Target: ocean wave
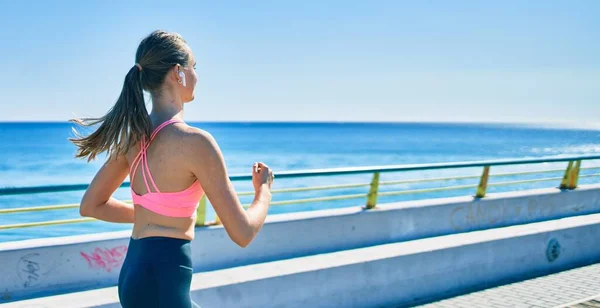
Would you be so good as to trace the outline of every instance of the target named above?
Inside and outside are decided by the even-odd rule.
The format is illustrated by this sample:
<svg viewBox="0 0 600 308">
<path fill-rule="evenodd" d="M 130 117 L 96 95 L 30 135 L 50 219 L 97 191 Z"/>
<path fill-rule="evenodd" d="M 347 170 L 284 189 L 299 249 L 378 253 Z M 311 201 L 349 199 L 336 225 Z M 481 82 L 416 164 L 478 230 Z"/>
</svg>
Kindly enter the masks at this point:
<svg viewBox="0 0 600 308">
<path fill-rule="evenodd" d="M 583 155 L 596 154 L 600 153 L 600 144 L 582 144 L 578 145 L 554 147 L 533 148 L 529 151 L 534 154 L 561 156 Z"/>
</svg>

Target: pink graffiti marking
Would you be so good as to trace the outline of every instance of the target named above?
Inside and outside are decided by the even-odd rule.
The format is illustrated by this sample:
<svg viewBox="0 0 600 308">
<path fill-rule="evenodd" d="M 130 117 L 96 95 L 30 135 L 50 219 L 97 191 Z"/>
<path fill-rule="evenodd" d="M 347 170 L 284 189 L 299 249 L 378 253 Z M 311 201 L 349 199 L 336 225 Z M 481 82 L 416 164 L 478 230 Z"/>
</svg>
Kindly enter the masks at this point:
<svg viewBox="0 0 600 308">
<path fill-rule="evenodd" d="M 121 266 L 126 254 L 127 250 L 127 246 L 123 245 L 115 247 L 111 249 L 105 248 L 96 248 L 89 254 L 84 252 L 80 252 L 81 256 L 86 259 L 90 268 L 98 268 L 102 269 L 107 272 L 110 272 L 114 269 Z"/>
</svg>

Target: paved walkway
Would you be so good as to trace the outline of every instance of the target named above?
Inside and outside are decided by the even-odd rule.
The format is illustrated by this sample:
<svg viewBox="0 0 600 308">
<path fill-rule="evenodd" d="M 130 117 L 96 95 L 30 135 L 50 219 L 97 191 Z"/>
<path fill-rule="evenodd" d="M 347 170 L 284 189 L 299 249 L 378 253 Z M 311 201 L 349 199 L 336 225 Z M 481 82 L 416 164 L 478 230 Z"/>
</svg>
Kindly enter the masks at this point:
<svg viewBox="0 0 600 308">
<path fill-rule="evenodd" d="M 497 287 L 452 298 L 417 307 L 426 308 L 445 308 L 452 307 L 465 308 L 482 307 L 505 308 L 509 307 L 520 308 L 534 308 L 575 307 L 579 308 L 588 307 L 600 307 L 600 264 L 593 265 L 579 268 L 550 275 L 515 283 Z"/>
</svg>

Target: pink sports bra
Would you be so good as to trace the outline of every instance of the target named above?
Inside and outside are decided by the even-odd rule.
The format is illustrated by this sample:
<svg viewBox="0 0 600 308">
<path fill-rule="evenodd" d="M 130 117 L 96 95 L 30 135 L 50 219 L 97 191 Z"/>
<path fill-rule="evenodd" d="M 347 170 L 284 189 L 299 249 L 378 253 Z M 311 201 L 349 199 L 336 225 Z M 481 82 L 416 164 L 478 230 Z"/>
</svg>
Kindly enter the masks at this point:
<svg viewBox="0 0 600 308">
<path fill-rule="evenodd" d="M 142 174 L 147 190 L 147 194 L 139 195 L 133 191 L 133 184 L 131 184 L 131 191 L 133 202 L 151 211 L 161 215 L 172 217 L 195 217 L 196 211 L 199 201 L 204 193 L 200 184 L 197 179 L 189 188 L 182 191 L 176 192 L 160 192 L 155 183 L 148 167 L 147 150 L 153 140 L 161 129 L 170 124 L 175 123 L 180 123 L 181 121 L 175 119 L 171 119 L 163 123 L 155 129 L 151 135 L 150 141 L 146 143 L 145 137 L 140 141 L 141 149 L 133 162 L 130 171 L 131 183 L 133 183 L 138 166 L 142 163 Z M 155 191 L 152 191 L 148 182 L 148 177 Z"/>
</svg>

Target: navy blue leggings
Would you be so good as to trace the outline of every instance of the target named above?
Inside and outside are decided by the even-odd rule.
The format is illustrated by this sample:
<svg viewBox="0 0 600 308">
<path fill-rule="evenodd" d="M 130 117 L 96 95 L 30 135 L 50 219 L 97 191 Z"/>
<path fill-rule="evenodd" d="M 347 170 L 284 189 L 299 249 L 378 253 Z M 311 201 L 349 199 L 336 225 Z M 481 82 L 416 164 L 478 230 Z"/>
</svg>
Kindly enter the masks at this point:
<svg viewBox="0 0 600 308">
<path fill-rule="evenodd" d="M 193 271 L 192 266 L 190 241 L 186 240 L 164 237 L 149 237 L 135 240 L 131 237 L 126 257 L 119 276 L 118 290 L 120 302 L 123 308 L 138 307 L 166 307 L 187 308 L 200 307 L 190 299 L 190 287 Z"/>
</svg>

